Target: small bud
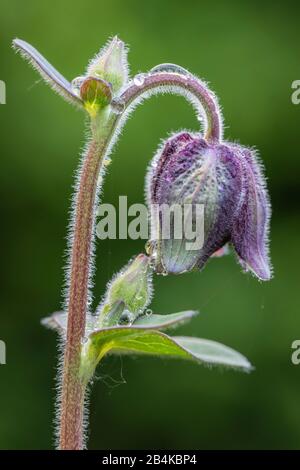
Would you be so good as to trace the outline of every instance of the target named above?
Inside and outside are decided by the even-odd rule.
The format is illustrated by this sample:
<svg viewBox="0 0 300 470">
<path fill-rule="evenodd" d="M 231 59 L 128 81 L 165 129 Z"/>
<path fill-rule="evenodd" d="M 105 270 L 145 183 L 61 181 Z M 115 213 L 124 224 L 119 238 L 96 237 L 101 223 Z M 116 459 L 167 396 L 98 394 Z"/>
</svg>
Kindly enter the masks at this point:
<svg viewBox="0 0 300 470">
<path fill-rule="evenodd" d="M 140 315 L 141 315 L 151 300 L 152 284 L 152 272 L 150 264 L 150 258 L 143 254 L 140 254 L 123 269 L 118 273 L 110 284 L 107 291 L 104 302 L 100 306 L 98 311 L 99 321 L 102 326 L 109 326 L 126 323 L 125 319 L 129 318 L 131 322 Z"/>
<path fill-rule="evenodd" d="M 99 109 L 102 109 L 110 103 L 112 99 L 112 94 L 111 85 L 105 81 L 101 79 L 91 77 L 87 77 L 82 83 L 80 89 L 80 96 L 83 101 L 85 107 L 91 115 L 95 115 Z"/>
<path fill-rule="evenodd" d="M 187 249 L 185 233 L 177 240 L 171 229 L 169 239 L 162 238 L 162 221 L 160 212 L 151 220 L 153 247 L 150 251 L 157 272 L 177 274 L 194 269 L 201 269 L 209 258 L 225 246 L 228 241 L 232 243 L 245 270 L 250 269 L 259 279 L 267 280 L 271 277 L 268 255 L 267 242 L 270 213 L 270 207 L 264 178 L 253 153 L 247 149 L 233 144 L 212 144 L 205 141 L 201 136 L 183 132 L 170 138 L 155 158 L 150 168 L 148 183 L 148 202 L 159 206 L 166 205 L 171 206 L 175 204 L 183 208 L 186 203 L 191 205 L 192 226 L 196 224 L 197 213 L 192 209 L 200 203 L 204 209 L 204 242 L 199 250 Z"/>
<path fill-rule="evenodd" d="M 126 83 L 128 80 L 128 72 L 127 53 L 125 45 L 120 39 L 115 36 L 100 52 L 91 62 L 88 67 L 87 72 L 89 76 L 100 78 L 110 83 L 114 94 L 118 92 Z"/>
</svg>

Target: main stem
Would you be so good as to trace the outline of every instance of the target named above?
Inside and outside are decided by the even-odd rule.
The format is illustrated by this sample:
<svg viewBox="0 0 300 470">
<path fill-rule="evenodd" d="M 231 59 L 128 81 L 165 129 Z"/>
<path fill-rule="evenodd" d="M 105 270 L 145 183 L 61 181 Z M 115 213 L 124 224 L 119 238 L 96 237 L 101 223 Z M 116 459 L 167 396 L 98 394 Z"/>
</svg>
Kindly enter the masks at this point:
<svg viewBox="0 0 300 470">
<path fill-rule="evenodd" d="M 70 282 L 68 300 L 68 323 L 64 359 L 62 385 L 60 427 L 59 448 L 63 450 L 79 450 L 83 448 L 83 425 L 84 399 L 86 384 L 80 379 L 80 360 L 82 341 L 85 334 L 85 325 L 89 292 L 88 289 L 90 276 L 95 207 L 97 192 L 97 183 L 100 169 L 117 120 L 116 116 L 109 114 L 109 116 L 102 115 L 103 120 L 100 130 L 94 122 L 94 130 L 92 139 L 85 154 L 80 176 L 79 186 L 75 204 L 75 215 L 71 257 Z"/>
</svg>

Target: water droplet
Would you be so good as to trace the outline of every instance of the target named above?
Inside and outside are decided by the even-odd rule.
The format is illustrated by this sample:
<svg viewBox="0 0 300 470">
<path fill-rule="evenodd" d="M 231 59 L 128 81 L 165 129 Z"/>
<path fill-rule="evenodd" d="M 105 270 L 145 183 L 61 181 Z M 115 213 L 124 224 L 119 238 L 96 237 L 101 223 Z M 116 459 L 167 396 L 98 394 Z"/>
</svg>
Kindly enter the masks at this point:
<svg viewBox="0 0 300 470">
<path fill-rule="evenodd" d="M 111 159 L 110 157 L 106 157 L 103 162 L 104 167 L 105 166 L 109 166 L 110 165 L 112 160 Z"/>
<path fill-rule="evenodd" d="M 148 256 L 150 256 L 155 259 L 157 256 L 157 246 L 156 241 L 152 240 L 148 240 L 145 245 L 145 250 Z"/>
<path fill-rule="evenodd" d="M 142 86 L 144 83 L 146 75 L 143 73 L 139 73 L 141 74 L 137 74 L 133 79 L 134 84 L 137 86 Z"/>
<path fill-rule="evenodd" d="M 88 342 L 89 338 L 87 337 L 83 337 L 81 340 L 81 344 L 84 345 Z"/>
<path fill-rule="evenodd" d="M 145 250 L 147 255 L 150 255 L 152 250 L 151 251 L 152 245 L 152 244 L 150 240 L 148 240 L 145 245 Z"/>
<path fill-rule="evenodd" d="M 153 312 L 152 309 L 148 308 L 147 310 L 146 308 L 145 315 L 147 316 L 151 316 Z"/>
<path fill-rule="evenodd" d="M 157 260 L 158 256 L 157 257 L 157 253 L 156 251 L 151 254 L 150 262 L 150 266 L 152 269 L 156 269 Z"/>
<path fill-rule="evenodd" d="M 190 72 L 184 68 L 176 64 L 170 63 L 164 63 L 158 65 L 154 67 L 150 70 L 150 73 L 160 73 L 167 72 L 176 73 L 181 75 L 185 75 L 187 77 L 191 76 Z"/>
<path fill-rule="evenodd" d="M 97 181 L 97 185 L 100 186 L 102 185 L 103 181 L 103 176 L 104 175 L 100 174 Z"/>
<path fill-rule="evenodd" d="M 72 89 L 75 94 L 79 96 L 80 94 L 80 88 L 83 82 L 86 78 L 87 77 L 82 76 L 78 76 L 73 79 L 71 83 Z"/>
<path fill-rule="evenodd" d="M 126 326 L 127 325 L 131 325 L 134 320 L 134 317 L 132 313 L 127 310 L 125 310 L 120 317 L 119 320 L 118 324 Z"/>
<path fill-rule="evenodd" d="M 115 100 L 112 100 L 111 105 L 112 111 L 116 114 L 122 114 L 125 108 L 125 103 L 122 101 L 117 99 L 113 99 Z"/>
</svg>

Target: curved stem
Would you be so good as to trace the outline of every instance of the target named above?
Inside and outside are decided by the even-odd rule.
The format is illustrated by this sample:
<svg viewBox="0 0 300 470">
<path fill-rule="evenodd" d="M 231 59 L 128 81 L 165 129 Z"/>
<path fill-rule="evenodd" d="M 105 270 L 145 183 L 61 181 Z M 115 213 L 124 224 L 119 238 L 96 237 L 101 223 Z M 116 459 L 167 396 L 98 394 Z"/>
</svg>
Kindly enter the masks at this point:
<svg viewBox="0 0 300 470">
<path fill-rule="evenodd" d="M 205 132 L 205 138 L 210 141 L 220 141 L 222 138 L 222 118 L 220 108 L 218 104 L 216 96 L 208 88 L 205 84 L 193 75 L 185 75 L 177 73 L 167 72 L 158 72 L 146 75 L 142 78 L 140 84 L 136 84 L 134 80 L 129 83 L 127 87 L 119 97 L 118 101 L 123 104 L 126 108 L 139 103 L 142 99 L 156 93 L 171 92 L 182 95 L 190 101 L 196 110 L 198 116 L 204 118 Z"/>
</svg>

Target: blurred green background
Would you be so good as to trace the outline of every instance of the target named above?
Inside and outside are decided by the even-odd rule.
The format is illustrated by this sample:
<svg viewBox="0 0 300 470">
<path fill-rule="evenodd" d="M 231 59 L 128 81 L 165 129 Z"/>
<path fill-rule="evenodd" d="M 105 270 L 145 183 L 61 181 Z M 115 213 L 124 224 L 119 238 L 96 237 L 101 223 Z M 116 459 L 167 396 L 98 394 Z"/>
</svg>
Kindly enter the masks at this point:
<svg viewBox="0 0 300 470">
<path fill-rule="evenodd" d="M 118 34 L 130 47 L 131 73 L 143 72 L 160 62 L 174 62 L 186 67 L 208 81 L 219 97 L 224 111 L 227 138 L 258 148 L 266 166 L 273 206 L 271 249 L 275 275 L 271 282 L 263 284 L 242 273 L 233 256 L 211 261 L 203 272 L 155 280 L 154 312 L 168 313 L 191 308 L 200 310 L 201 316 L 177 332 L 218 340 L 244 353 L 257 368 L 252 374 L 207 369 L 190 363 L 155 360 L 150 358 L 108 358 L 100 368 L 92 391 L 89 447 L 93 449 L 181 448 L 190 449 L 288 449 L 300 447 L 300 368 L 291 363 L 291 342 L 300 338 L 299 279 L 299 214 L 298 201 L 300 168 L 299 143 L 300 107 L 291 103 L 291 82 L 300 78 L 299 3 L 288 1 L 209 2 L 153 0 L 149 2 L 133 1 L 72 0 L 44 2 L 1 1 L 0 30 L 0 77 L 7 85 L 7 105 L 0 105 L 1 135 L 1 294 L 0 338 L 7 344 L 7 364 L 0 366 L 0 449 L 53 448 L 55 381 L 57 358 L 55 334 L 40 325 L 40 318 L 60 308 L 66 231 L 74 171 L 77 167 L 85 130 L 84 117 L 39 81 L 39 76 L 10 49 L 11 40 L 17 36 L 33 44 L 69 79 L 82 74 L 88 61 L 111 35 Z M 119 195 L 128 195 L 130 203 L 143 202 L 144 175 L 148 163 L 160 140 L 172 130 L 197 127 L 197 122 L 189 105 L 180 97 L 155 97 L 137 109 L 128 123 L 114 153 L 103 196 L 104 201 L 117 203 Z M 97 249 L 95 300 L 99 300 L 108 280 L 130 257 L 143 249 L 144 241 L 104 241 Z"/>
</svg>

